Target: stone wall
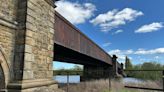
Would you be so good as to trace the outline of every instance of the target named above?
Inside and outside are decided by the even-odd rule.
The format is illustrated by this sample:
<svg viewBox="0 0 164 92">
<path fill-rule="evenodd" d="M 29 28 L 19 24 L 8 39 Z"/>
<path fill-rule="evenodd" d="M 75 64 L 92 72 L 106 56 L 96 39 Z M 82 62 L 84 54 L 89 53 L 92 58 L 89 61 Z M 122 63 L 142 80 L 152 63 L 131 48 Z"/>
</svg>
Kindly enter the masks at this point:
<svg viewBox="0 0 164 92">
<path fill-rule="evenodd" d="M 26 89 L 21 92 L 65 92 L 62 90 L 58 89 L 58 86 L 56 85 L 52 85 L 48 86 L 45 86 L 32 88 L 30 89 Z"/>
<path fill-rule="evenodd" d="M 16 12 L 17 8 L 17 1 L 19 0 L 0 0 L 0 18 L 13 22 L 17 20 L 16 19 L 17 11 Z"/>
<path fill-rule="evenodd" d="M 27 14 L 26 29 L 27 27 L 26 34 L 26 45 L 25 50 L 26 52 L 25 57 L 25 61 L 27 64 L 25 65 L 27 70 L 29 69 L 33 69 L 28 71 L 31 71 L 30 76 L 26 76 L 25 74 L 24 78 L 35 78 L 33 79 L 51 78 L 53 74 L 52 69 L 53 54 L 53 50 L 54 28 L 54 8 L 48 4 L 45 0 L 29 0 L 27 4 Z M 33 73 L 33 77 L 31 74 L 32 73 Z"/>
<path fill-rule="evenodd" d="M 13 66 L 15 45 L 15 40 L 16 24 L 17 24 L 16 21 L 16 15 L 17 9 L 16 11 L 17 5 L 17 4 L 16 0 L 0 0 L 1 4 L 0 2 L 0 49 L 2 50 L 6 60 L 2 62 L 6 62 L 8 65 L 10 69 L 10 75 L 9 77 L 11 78 L 4 78 L 7 79 L 12 80 L 14 75 L 13 74 Z M 9 72 L 7 71 L 3 71 L 7 73 Z M 3 65 L 2 67 L 4 67 Z M 2 3 L 3 2 L 5 3 Z"/>
<path fill-rule="evenodd" d="M 1 66 L 4 74 L 3 76 L 5 77 L 3 81 L 5 81 L 5 86 L 4 84 L 5 88 L 9 82 L 9 81 L 13 80 L 14 75 L 13 70 L 14 57 L 15 45 L 15 40 L 16 36 L 15 36 L 17 28 L 16 25 L 17 24 L 16 20 L 17 16 L 16 15 L 17 11 L 16 7 L 17 9 L 17 0 L 0 0 L 1 4 L 0 2 L 0 68 Z"/>
<path fill-rule="evenodd" d="M 3 90 L 5 87 L 5 78 L 1 65 L 0 67 L 0 92 L 2 88 Z"/>
<path fill-rule="evenodd" d="M 15 51 L 14 70 L 14 76 L 16 80 L 27 79 L 41 79 L 52 78 L 53 73 L 52 68 L 53 54 L 53 50 L 54 30 L 54 8 L 44 0 L 18 0 L 18 10 L 17 15 L 18 29 L 16 32 L 16 47 Z"/>
<path fill-rule="evenodd" d="M 0 45 L 2 49 L 3 47 L 4 54 L 7 60 L 7 62 L 10 67 L 11 69 L 13 65 L 14 53 L 15 38 L 15 30 L 8 27 L 6 27 L 2 25 L 0 25 Z"/>
<path fill-rule="evenodd" d="M 0 0 L 0 46 L 3 50 L 5 56 L 7 60 L 6 61 L 9 66 L 9 71 L 11 78 L 8 79 L 11 80 L 6 82 L 6 87 L 8 88 L 8 92 L 60 92 L 56 83 L 55 85 L 56 82 L 52 80 L 53 74 L 52 68 L 54 41 L 54 24 L 55 20 L 54 15 L 55 10 L 54 9 L 54 4 L 53 0 Z M 3 63 L 0 63 L 0 67 Z M 3 65 L 2 68 L 6 67 Z"/>
</svg>

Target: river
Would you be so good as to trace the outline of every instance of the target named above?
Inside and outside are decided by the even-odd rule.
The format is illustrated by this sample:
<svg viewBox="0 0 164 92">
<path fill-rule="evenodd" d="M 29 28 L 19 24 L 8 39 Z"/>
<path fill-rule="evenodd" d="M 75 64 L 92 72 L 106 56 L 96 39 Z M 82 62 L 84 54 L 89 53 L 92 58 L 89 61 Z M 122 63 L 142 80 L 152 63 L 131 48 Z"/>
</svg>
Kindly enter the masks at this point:
<svg viewBox="0 0 164 92">
<path fill-rule="evenodd" d="M 53 79 L 57 81 L 59 83 L 67 83 L 67 76 L 63 75 L 59 76 L 54 76 Z M 144 81 L 139 79 L 133 78 L 123 78 L 123 82 L 126 83 L 131 83 L 129 82 L 134 83 L 141 83 Z M 70 75 L 69 78 L 69 83 L 80 83 L 80 76 L 78 75 Z"/>
<path fill-rule="evenodd" d="M 67 83 L 67 76 L 63 75 L 59 76 L 54 76 L 53 79 L 55 80 L 59 83 Z M 70 75 L 69 78 L 69 83 L 80 83 L 80 76 L 78 75 Z"/>
</svg>

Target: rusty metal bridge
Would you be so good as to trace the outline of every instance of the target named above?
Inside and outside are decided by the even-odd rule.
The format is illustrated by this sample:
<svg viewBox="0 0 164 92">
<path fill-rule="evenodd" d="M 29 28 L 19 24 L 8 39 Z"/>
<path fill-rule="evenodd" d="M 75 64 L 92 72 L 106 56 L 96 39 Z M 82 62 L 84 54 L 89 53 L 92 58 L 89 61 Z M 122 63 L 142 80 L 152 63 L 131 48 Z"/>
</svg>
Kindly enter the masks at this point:
<svg viewBox="0 0 164 92">
<path fill-rule="evenodd" d="M 111 56 L 96 44 L 85 35 L 78 29 L 62 16 L 57 12 L 55 14 L 55 36 L 54 40 L 55 45 L 54 52 L 55 55 L 54 60 L 63 62 L 76 63 L 74 64 L 91 65 L 98 66 L 100 65 L 107 66 L 111 66 L 113 65 L 112 58 Z M 121 67 L 119 63 L 118 64 L 119 69 Z"/>
<path fill-rule="evenodd" d="M 55 45 L 56 45 L 55 49 L 56 53 L 55 51 L 56 58 L 60 60 L 61 59 L 63 59 L 59 57 L 62 56 L 67 56 L 65 55 L 68 54 L 69 57 L 73 57 L 74 59 L 79 60 L 78 58 L 83 56 L 87 58 L 88 59 L 94 59 L 93 63 L 94 62 L 98 61 L 96 62 L 105 63 L 111 65 L 112 65 L 112 63 L 111 56 L 109 55 L 96 44 L 85 35 L 82 33 L 81 33 L 79 29 L 78 29 L 67 20 L 58 13 L 56 11 L 55 16 Z M 77 54 L 72 54 L 74 53 L 78 53 L 80 55 L 78 56 L 73 56 Z M 70 53 L 65 53 L 68 51 L 66 50 L 70 50 Z M 85 60 L 85 61 L 85 62 L 89 63 L 91 62 L 86 62 L 91 60 Z M 58 52 L 59 50 L 56 49 L 61 49 L 59 48 L 63 49 Z M 64 54 L 61 55 L 60 51 L 61 52 Z M 78 63 L 78 61 L 73 62 L 76 63 Z M 84 59 L 86 58 L 82 58 L 80 59 Z M 65 49 L 62 48 L 63 46 Z M 80 60 L 79 62 L 81 63 Z M 62 52 L 64 51 L 64 53 Z"/>
</svg>

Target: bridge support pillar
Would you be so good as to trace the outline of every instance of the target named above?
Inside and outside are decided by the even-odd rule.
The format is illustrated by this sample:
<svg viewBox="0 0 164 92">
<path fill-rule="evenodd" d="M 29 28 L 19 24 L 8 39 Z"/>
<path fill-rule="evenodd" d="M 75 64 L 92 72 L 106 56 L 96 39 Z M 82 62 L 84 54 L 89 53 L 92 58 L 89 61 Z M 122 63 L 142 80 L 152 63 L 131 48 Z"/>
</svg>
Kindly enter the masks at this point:
<svg viewBox="0 0 164 92">
<path fill-rule="evenodd" d="M 118 63 L 119 64 L 117 61 L 117 56 L 115 55 L 114 54 L 112 58 L 113 64 L 113 69 L 112 67 L 113 73 L 113 77 L 116 77 L 114 78 L 118 77 L 122 77 L 124 75 L 123 68 L 123 63 L 121 63 L 119 67 Z"/>
<path fill-rule="evenodd" d="M 17 16 L 18 28 L 16 31 L 15 54 L 15 58 L 13 67 L 14 69 L 14 80 L 10 80 L 12 81 L 7 85 L 8 91 L 9 92 L 53 92 L 57 90 L 57 86 L 56 82 L 52 79 L 53 75 L 52 63 L 53 59 L 54 31 L 54 24 L 55 20 L 54 15 L 55 11 L 53 6 L 54 4 L 52 0 L 18 0 L 18 12 Z"/>
<path fill-rule="evenodd" d="M 113 76 L 116 77 L 118 76 L 118 70 L 117 59 L 116 61 L 117 57 L 113 56 L 112 58 L 113 64 Z"/>
<path fill-rule="evenodd" d="M 57 86 L 56 82 L 52 79 L 53 77 L 53 66 L 52 68 L 54 41 L 54 31 L 55 33 L 54 24 L 55 20 L 54 15 L 55 11 L 54 8 L 54 4 L 53 0 L 0 0 L 1 4 L 0 5 L 0 48 L 1 46 L 3 50 L 2 56 L 1 54 L 1 47 L 0 49 L 0 68 L 2 65 L 2 72 L 5 78 L 5 88 L 3 88 L 3 90 L 7 90 L 7 92 L 59 92 L 57 88 Z M 0 90 L 1 92 L 1 87 Z"/>
<path fill-rule="evenodd" d="M 84 67 L 84 71 L 83 75 L 84 75 L 82 79 L 82 82 L 84 79 L 84 81 L 88 80 L 101 79 L 111 78 L 113 74 L 112 71 L 112 67 L 110 66 L 95 66 L 85 65 Z"/>
</svg>

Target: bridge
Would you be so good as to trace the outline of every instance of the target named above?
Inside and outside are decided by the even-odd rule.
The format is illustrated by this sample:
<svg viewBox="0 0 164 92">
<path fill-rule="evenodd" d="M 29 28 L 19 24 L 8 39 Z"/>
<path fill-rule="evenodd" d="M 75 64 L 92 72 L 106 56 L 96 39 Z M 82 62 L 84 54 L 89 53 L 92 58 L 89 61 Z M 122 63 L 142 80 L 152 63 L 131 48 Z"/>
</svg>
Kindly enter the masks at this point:
<svg viewBox="0 0 164 92">
<path fill-rule="evenodd" d="M 114 63 L 115 61 L 112 61 L 112 57 L 96 44 L 85 35 L 82 33 L 81 33 L 79 29 L 78 29 L 62 16 L 57 12 L 55 12 L 55 35 L 54 44 L 55 42 L 54 49 L 54 60 L 56 61 L 72 63 L 85 65 L 84 66 L 84 73 L 89 71 L 102 70 L 109 70 L 112 76 L 113 74 L 113 68 L 114 64 L 118 64 L 117 65 L 118 70 L 121 70 L 121 65 L 116 61 L 117 63 Z M 101 75 L 100 74 L 101 79 L 104 76 L 105 78 L 105 75 Z"/>
<path fill-rule="evenodd" d="M 114 74 L 111 72 L 114 72 L 112 68 L 113 68 L 114 64 L 117 64 L 117 68 L 120 69 L 121 69 L 121 65 L 116 61 L 112 61 L 112 57 L 106 52 L 101 48 L 85 35 L 82 33 L 81 33 L 79 29 L 78 29 L 62 16 L 57 12 L 55 12 L 55 35 L 54 44 L 55 42 L 54 49 L 54 55 L 55 53 L 54 60 L 56 61 L 72 63 L 85 65 L 84 66 L 84 73 L 86 69 L 87 70 L 89 71 L 102 70 L 109 70 L 112 76 Z M 104 76 L 105 78 L 105 75 L 103 75 L 99 76 L 102 78 Z M 116 62 L 118 63 L 113 63 Z"/>
<path fill-rule="evenodd" d="M 54 50 L 55 48 L 54 52 L 56 53 L 55 55 L 55 59 L 60 60 L 58 61 L 63 61 L 63 58 L 61 57 L 60 59 L 60 56 L 65 56 L 68 58 L 73 58 L 76 60 L 70 60 L 69 62 L 81 64 L 93 64 L 91 65 L 105 64 L 112 65 L 112 59 L 110 55 L 108 54 L 96 44 L 86 36 L 82 33 L 81 33 L 79 29 L 78 29 L 68 21 L 62 16 L 59 13 L 55 12 L 55 37 L 54 41 L 55 45 Z M 64 51 L 63 50 L 67 51 L 64 53 L 63 53 Z M 80 61 L 78 63 L 78 60 L 82 60 Z M 81 58 L 84 57 L 86 58 Z M 66 53 L 67 52 L 69 53 Z M 71 56 L 68 56 L 69 55 Z M 64 60 L 65 62 L 65 59 Z"/>
<path fill-rule="evenodd" d="M 107 77 L 109 75 L 113 77 L 118 75 L 122 73 L 123 65 L 118 63 L 116 55 L 112 57 L 96 44 L 85 35 L 78 29 L 58 13 L 54 10 L 55 6 L 53 0 L 18 0 L 18 2 L 14 2 L 14 0 L 8 0 L 6 5 L 0 4 L 0 80 L 0 86 L 0 90 L 6 90 L 9 92 L 37 92 L 49 90 L 49 92 L 53 92 L 53 90 L 58 90 L 56 82 L 52 79 L 53 75 L 53 71 L 52 62 L 55 61 L 65 62 L 84 65 L 84 76 L 86 77 L 91 76 L 88 78 L 94 78 L 94 71 L 91 75 L 86 72 L 91 72 L 94 70 L 104 70 L 109 72 L 104 73 L 98 76 L 101 78 Z M 7 1 L 0 0 L 2 3 Z"/>
</svg>

